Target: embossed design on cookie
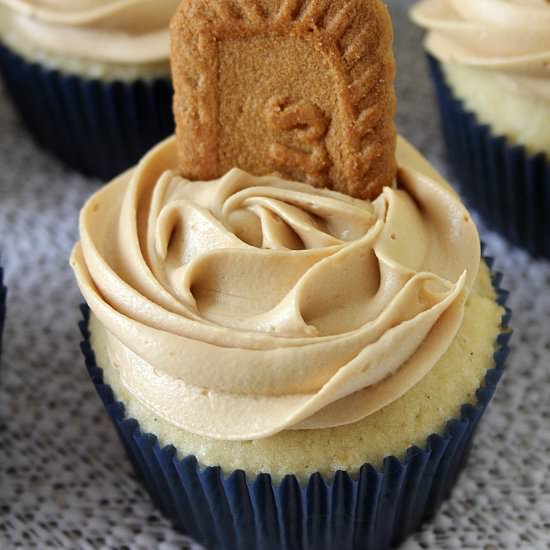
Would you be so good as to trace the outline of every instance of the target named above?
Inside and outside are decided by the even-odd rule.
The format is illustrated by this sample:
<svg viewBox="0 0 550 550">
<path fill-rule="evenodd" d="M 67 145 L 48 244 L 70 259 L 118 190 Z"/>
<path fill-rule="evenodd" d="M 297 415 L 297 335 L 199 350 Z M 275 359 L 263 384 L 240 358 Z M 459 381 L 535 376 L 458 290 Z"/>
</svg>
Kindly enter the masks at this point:
<svg viewBox="0 0 550 550">
<path fill-rule="evenodd" d="M 394 61 L 391 49 L 392 35 L 389 14 L 380 0 L 189 0 L 184 0 L 172 22 L 172 66 L 176 93 L 174 102 L 182 174 L 193 179 L 206 179 L 220 176 L 235 165 L 255 174 L 264 174 L 276 170 L 288 177 L 326 186 L 363 198 L 374 198 L 384 185 L 392 184 L 395 174 L 395 131 Z M 301 117 L 305 117 L 305 128 L 286 127 L 281 123 L 289 117 L 298 104 Z M 282 113 L 266 116 L 265 110 L 275 95 L 286 99 Z"/>
<path fill-rule="evenodd" d="M 329 184 L 326 172 L 330 164 L 330 160 L 323 139 L 328 129 L 329 119 L 320 108 L 312 103 L 303 101 L 298 103 L 288 105 L 288 98 L 283 96 L 276 96 L 268 100 L 264 111 L 270 127 L 281 132 L 295 131 L 299 140 L 306 145 L 310 144 L 309 151 L 294 149 L 277 141 L 271 144 L 269 148 L 269 155 L 281 168 L 290 167 L 303 172 L 305 181 L 314 185 L 323 186 Z"/>
</svg>

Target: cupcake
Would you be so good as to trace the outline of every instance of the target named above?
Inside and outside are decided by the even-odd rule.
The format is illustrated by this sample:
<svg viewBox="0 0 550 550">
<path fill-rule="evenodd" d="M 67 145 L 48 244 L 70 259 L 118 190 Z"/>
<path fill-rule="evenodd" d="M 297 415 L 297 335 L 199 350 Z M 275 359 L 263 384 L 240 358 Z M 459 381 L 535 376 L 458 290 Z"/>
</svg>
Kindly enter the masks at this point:
<svg viewBox="0 0 550 550">
<path fill-rule="evenodd" d="M 509 336 L 503 293 L 481 257 L 477 229 L 456 194 L 408 142 L 395 136 L 391 26 L 385 6 L 377 0 L 333 1 L 326 12 L 277 1 L 239 3 L 240 10 L 227 10 L 225 2 L 184 1 L 171 24 L 177 134 L 151 150 L 134 169 L 119 176 L 88 199 L 80 215 L 80 237 L 70 261 L 85 299 L 82 349 L 89 372 L 135 468 L 157 505 L 178 527 L 209 548 L 383 549 L 404 539 L 448 497 L 467 456 L 474 431 L 500 379 Z"/>
<path fill-rule="evenodd" d="M 0 0 L 0 69 L 11 97 L 25 124 L 38 144 L 58 157 L 70 167 L 86 175 L 107 180 L 136 163 L 150 147 L 173 132 L 172 101 L 172 87 L 170 77 L 168 23 L 178 4 L 178 0 L 110 0 L 77 2 L 45 0 L 38 5 L 30 0 Z"/>
<path fill-rule="evenodd" d="M 448 155 L 461 189 L 469 205 L 479 212 L 487 226 L 501 233 L 513 243 L 525 248 L 534 256 L 550 257 L 550 198 L 550 99 L 550 4 L 544 0 L 521 1 L 487 0 L 464 1 L 446 0 L 422 0 L 412 8 L 411 15 L 413 20 L 428 31 L 425 44 L 436 89 Z"/>
</svg>

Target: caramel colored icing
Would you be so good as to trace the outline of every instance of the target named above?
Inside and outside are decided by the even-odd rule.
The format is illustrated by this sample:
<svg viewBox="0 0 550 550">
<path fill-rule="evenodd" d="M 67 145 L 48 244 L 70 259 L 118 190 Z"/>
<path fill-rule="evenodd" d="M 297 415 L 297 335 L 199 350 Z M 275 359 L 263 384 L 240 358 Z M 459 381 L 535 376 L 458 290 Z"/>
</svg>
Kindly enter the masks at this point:
<svg viewBox="0 0 550 550">
<path fill-rule="evenodd" d="M 24 41 L 40 50 L 59 55 L 67 55 L 117 63 L 152 63 L 169 60 L 169 44 L 168 27 L 170 19 L 179 3 L 179 0 L 81 0 L 77 2 L 73 0 L 0 0 L 2 24 L 5 32 L 18 37 L 18 42 Z"/>
<path fill-rule="evenodd" d="M 421 0 L 411 11 L 412 20 L 428 30 L 426 49 L 443 62 L 461 64 L 489 69 L 502 73 L 510 82 L 507 86 L 519 89 L 535 97 L 550 101 L 550 3 L 546 0 Z"/>
<path fill-rule="evenodd" d="M 248 440 L 265 437 L 286 429 L 322 428 L 353 423 L 397 399 L 426 375 L 451 344 L 463 319 L 464 303 L 479 268 L 480 247 L 476 227 L 455 194 L 412 147 L 400 139 L 397 150 L 398 180 L 371 203 L 274 176 L 255 177 L 235 168 L 218 180 L 191 182 L 176 175 L 176 143 L 172 137 L 152 150 L 133 171 L 127 172 L 93 195 L 80 213 L 80 239 L 70 259 L 85 300 L 106 329 L 108 353 L 129 393 L 164 419 L 190 432 L 218 439 Z"/>
</svg>

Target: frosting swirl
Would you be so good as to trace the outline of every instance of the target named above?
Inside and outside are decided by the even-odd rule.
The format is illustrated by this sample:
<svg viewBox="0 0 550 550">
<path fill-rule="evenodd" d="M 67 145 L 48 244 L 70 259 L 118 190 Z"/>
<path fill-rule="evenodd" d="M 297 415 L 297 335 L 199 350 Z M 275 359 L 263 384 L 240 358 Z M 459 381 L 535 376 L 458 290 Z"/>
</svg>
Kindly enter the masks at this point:
<svg viewBox="0 0 550 550">
<path fill-rule="evenodd" d="M 443 62 L 462 64 L 501 72 L 510 79 L 515 87 L 523 89 L 538 97 L 550 101 L 550 3 L 546 0 L 422 0 L 411 9 L 411 17 L 419 25 L 429 30 L 425 44 L 428 51 Z"/>
<path fill-rule="evenodd" d="M 3 21 L 4 34 L 18 37 L 18 43 L 26 43 L 44 51 L 59 55 L 68 55 L 86 59 L 91 58 L 104 62 L 120 63 L 125 64 L 168 62 L 169 56 L 169 42 L 168 27 L 170 19 L 179 4 L 179 0 L 80 0 L 76 2 L 72 0 L 0 0 L 0 17 Z"/>
<path fill-rule="evenodd" d="M 461 324 L 465 298 L 478 272 L 480 252 L 476 227 L 455 194 L 412 147 L 400 139 L 397 152 L 399 170 L 396 187 L 387 189 L 372 203 L 273 176 L 255 177 L 235 168 L 218 180 L 190 182 L 176 175 L 176 145 L 173 137 L 153 149 L 139 165 L 97 192 L 82 209 L 79 240 L 70 259 L 82 292 L 95 315 L 106 327 L 109 355 L 129 391 L 163 418 L 191 432 L 219 439 L 254 439 L 268 436 L 284 429 L 322 428 L 355 422 L 400 397 L 432 368 L 449 346 Z"/>
</svg>

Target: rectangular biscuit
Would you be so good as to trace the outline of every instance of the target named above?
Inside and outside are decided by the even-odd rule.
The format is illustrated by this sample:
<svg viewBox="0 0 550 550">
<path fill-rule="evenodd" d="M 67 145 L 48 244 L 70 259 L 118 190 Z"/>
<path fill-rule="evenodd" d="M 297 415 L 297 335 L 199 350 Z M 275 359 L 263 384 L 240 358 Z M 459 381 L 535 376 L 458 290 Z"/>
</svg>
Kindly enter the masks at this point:
<svg viewBox="0 0 550 550">
<path fill-rule="evenodd" d="M 172 67 L 175 90 L 174 108 L 177 127 L 180 169 L 183 176 L 195 180 L 217 179 L 235 165 L 255 175 L 277 172 L 288 178 L 334 189 L 361 198 L 375 198 L 383 186 L 393 183 L 395 175 L 395 125 L 394 65 L 391 24 L 387 10 L 380 0 L 184 0 L 172 22 Z"/>
</svg>

